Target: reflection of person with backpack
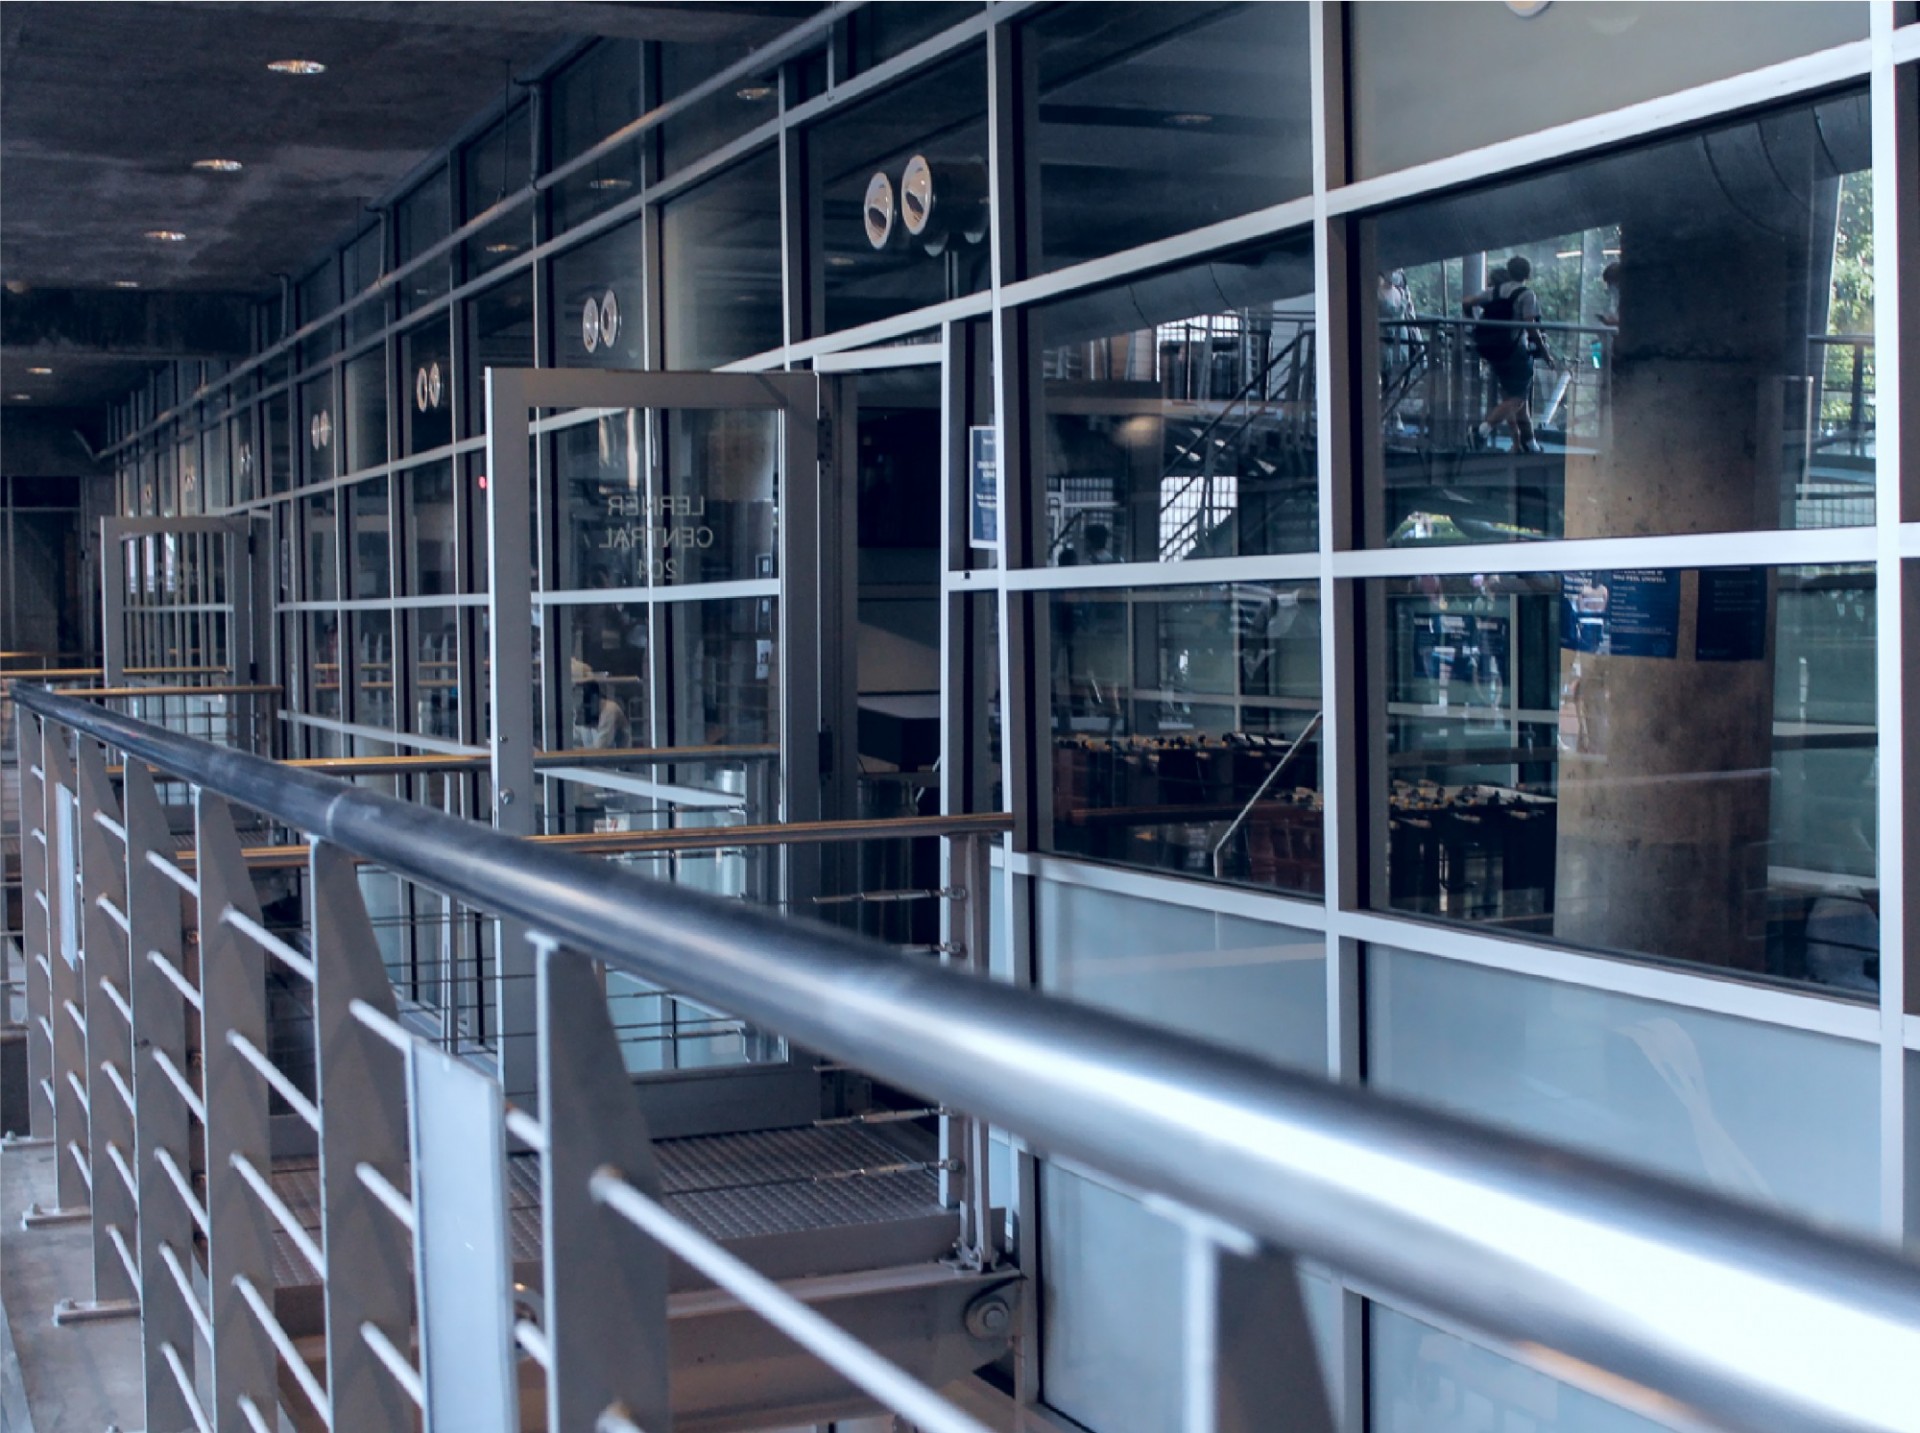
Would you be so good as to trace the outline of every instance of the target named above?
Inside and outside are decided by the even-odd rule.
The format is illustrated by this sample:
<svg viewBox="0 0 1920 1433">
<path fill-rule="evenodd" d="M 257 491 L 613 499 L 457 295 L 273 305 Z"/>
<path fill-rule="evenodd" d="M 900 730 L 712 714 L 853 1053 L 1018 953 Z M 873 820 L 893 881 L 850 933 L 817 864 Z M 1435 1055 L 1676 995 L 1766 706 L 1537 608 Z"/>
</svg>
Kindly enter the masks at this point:
<svg viewBox="0 0 1920 1433">
<path fill-rule="evenodd" d="M 1473 333 L 1475 348 L 1492 373 L 1500 396 L 1476 430 L 1476 438 L 1488 443 L 1497 424 L 1510 423 L 1515 433 L 1515 451 L 1540 452 L 1529 409 L 1534 357 L 1537 353 L 1557 370 L 1560 366 L 1539 327 L 1541 314 L 1537 297 L 1526 282 L 1532 270 L 1529 261 L 1518 255 L 1510 258 L 1503 272 L 1495 271 L 1488 288 L 1463 300 L 1463 315 L 1477 319 Z"/>
</svg>

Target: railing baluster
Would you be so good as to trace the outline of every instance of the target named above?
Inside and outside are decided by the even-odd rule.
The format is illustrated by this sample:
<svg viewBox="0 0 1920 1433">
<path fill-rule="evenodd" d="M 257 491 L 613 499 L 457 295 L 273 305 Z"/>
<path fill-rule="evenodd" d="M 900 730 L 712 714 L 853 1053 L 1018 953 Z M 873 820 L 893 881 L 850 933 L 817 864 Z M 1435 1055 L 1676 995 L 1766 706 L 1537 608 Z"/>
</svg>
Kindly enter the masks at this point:
<svg viewBox="0 0 1920 1433">
<path fill-rule="evenodd" d="M 117 823 L 121 812 L 107 775 L 104 750 L 97 741 L 81 737 L 75 776 L 79 802 L 75 839 L 83 897 L 77 906 L 85 1025 L 86 1073 L 102 1066 L 131 1070 L 134 1051 L 131 1028 L 101 990 L 122 987 L 128 978 L 126 933 L 109 918 L 103 900 L 118 908 L 125 899 L 124 851 L 99 818 Z M 64 1301 L 55 1308 L 55 1322 L 138 1314 L 138 1288 L 115 1252 L 108 1229 L 136 1229 L 139 1211 L 134 1193 L 118 1180 L 97 1177 L 92 1181 L 93 1291 L 89 1301 Z M 97 1172 L 109 1162 L 109 1149 L 135 1147 L 134 1111 L 118 1099 L 88 1099 L 88 1168 Z"/>
<path fill-rule="evenodd" d="M 16 706 L 14 737 L 20 787 L 18 815 L 22 838 L 20 850 L 22 893 L 22 954 L 25 967 L 27 1011 L 29 1138 L 40 1145 L 52 1140 L 54 1108 L 42 1092 L 51 1088 L 52 1058 L 50 1039 L 41 1021 L 48 1021 L 52 1010 L 46 892 L 49 848 L 44 836 L 45 798 L 39 763 L 42 740 L 42 721 L 36 714 Z"/>
<path fill-rule="evenodd" d="M 645 1429 L 669 1429 L 666 1253 L 592 1196 L 588 1184 L 596 1170 L 609 1165 L 643 1193 L 659 1198 L 660 1180 L 644 1115 L 626 1071 L 595 965 L 542 939 L 537 942 L 539 1059 L 546 1149 L 541 1161 L 546 1333 L 548 1344 L 547 1427 L 557 1429 L 591 1428 L 607 1409 L 618 1408 Z"/>
<path fill-rule="evenodd" d="M 407 1137 L 403 1054 L 353 1013 L 357 1002 L 391 1022 L 397 1007 L 350 857 L 331 843 L 315 842 L 310 855 L 309 903 L 314 966 L 314 1016 L 323 1242 L 328 1258 L 326 1324 L 329 1396 L 337 1429 L 406 1427 L 415 1413 L 408 1399 L 380 1367 L 359 1329 L 369 1323 L 403 1348 L 412 1334 L 412 1241 L 357 1172 L 363 1165 L 392 1187 L 407 1187 Z"/>
<path fill-rule="evenodd" d="M 47 968 L 50 1027 L 45 1030 L 51 1047 L 52 1122 L 49 1132 L 60 1149 L 87 1145 L 89 1120 L 71 1075 L 86 1071 L 85 1032 L 59 1013 L 69 1005 L 80 1006 L 86 999 L 80 967 L 80 933 L 77 926 L 74 892 L 79 856 L 73 808 L 77 780 L 70 748 L 71 728 L 48 720 L 41 727 L 42 808 L 38 818 L 48 837 L 44 876 Z M 56 1161 L 55 1209 L 28 1208 L 28 1225 L 74 1221 L 91 1217 L 90 1196 L 76 1162 L 63 1158 Z"/>
<path fill-rule="evenodd" d="M 226 1037 L 235 1031 L 263 1049 L 267 1043 L 266 962 L 260 947 L 221 917 L 230 905 L 258 921 L 259 909 L 226 801 L 202 787 L 195 810 L 203 1028 L 203 1062 L 208 1230 L 207 1265 L 214 1325 L 211 1416 L 216 1433 L 231 1433 L 244 1423 L 239 1400 L 250 1397 L 262 1411 L 277 1407 L 276 1341 L 250 1309 L 245 1289 L 273 1288 L 272 1222 L 234 1163 L 237 1154 L 263 1170 L 272 1166 L 268 1088 Z M 294 1373 L 312 1376 L 303 1363 Z"/>
</svg>

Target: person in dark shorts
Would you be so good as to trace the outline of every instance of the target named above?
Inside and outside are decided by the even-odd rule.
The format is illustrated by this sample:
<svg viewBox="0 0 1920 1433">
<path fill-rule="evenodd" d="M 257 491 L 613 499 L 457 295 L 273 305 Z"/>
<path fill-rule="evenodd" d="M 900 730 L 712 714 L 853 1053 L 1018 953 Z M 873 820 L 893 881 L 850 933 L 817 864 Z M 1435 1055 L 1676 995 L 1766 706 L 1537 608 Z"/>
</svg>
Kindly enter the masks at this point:
<svg viewBox="0 0 1920 1433">
<path fill-rule="evenodd" d="M 1483 444 L 1490 443 L 1494 428 L 1504 422 L 1513 425 L 1515 451 L 1540 452 L 1529 409 L 1535 355 L 1542 357 L 1555 369 L 1561 367 L 1539 327 L 1541 316 L 1537 297 L 1528 284 L 1532 268 L 1524 255 L 1511 257 L 1503 270 L 1490 274 L 1488 288 L 1463 300 L 1462 313 L 1477 320 L 1473 332 L 1474 346 L 1492 374 L 1498 396 L 1474 434 Z"/>
</svg>

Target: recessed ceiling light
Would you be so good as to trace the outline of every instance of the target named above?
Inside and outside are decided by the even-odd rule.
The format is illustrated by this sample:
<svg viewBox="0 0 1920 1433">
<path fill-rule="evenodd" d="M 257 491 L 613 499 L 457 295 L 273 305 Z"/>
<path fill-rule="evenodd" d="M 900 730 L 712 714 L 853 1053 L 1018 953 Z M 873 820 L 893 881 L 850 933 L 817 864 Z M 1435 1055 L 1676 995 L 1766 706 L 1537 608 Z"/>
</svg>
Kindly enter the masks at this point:
<svg viewBox="0 0 1920 1433">
<path fill-rule="evenodd" d="M 852 257 L 840 254 L 834 254 L 827 257 L 827 263 L 830 267 L 841 268 L 853 267 L 856 262 Z"/>
<path fill-rule="evenodd" d="M 224 173 L 239 172 L 244 166 L 241 161 L 227 158 L 206 158 L 193 161 L 191 167 L 196 170 Z"/>
<path fill-rule="evenodd" d="M 51 375 L 53 371 L 50 367 L 42 366 L 34 366 L 28 368 L 27 372 L 31 375 L 42 376 L 47 376 Z"/>
<path fill-rule="evenodd" d="M 185 242 L 187 236 L 184 232 L 165 229 L 145 231 L 144 237 L 158 242 L 171 243 Z"/>
<path fill-rule="evenodd" d="M 269 62 L 267 66 L 269 70 L 277 73 L 302 76 L 311 76 L 323 73 L 327 68 L 324 63 L 305 59 L 287 59 Z"/>
<path fill-rule="evenodd" d="M 484 252 L 490 254 L 505 254 L 517 252 L 521 245 L 515 243 L 502 241 L 485 245 Z"/>
<path fill-rule="evenodd" d="M 612 190 L 627 189 L 632 187 L 632 180 L 620 177 L 609 176 L 592 179 L 587 186 L 594 190 Z"/>
<path fill-rule="evenodd" d="M 773 85 L 762 83 L 754 83 L 740 87 L 736 92 L 736 97 L 744 101 L 753 102 L 765 101 L 776 92 Z"/>
<path fill-rule="evenodd" d="M 1166 123 L 1180 127 L 1196 127 L 1211 124 L 1215 117 L 1210 114 L 1195 112 L 1172 113 L 1166 117 Z"/>
<path fill-rule="evenodd" d="M 19 401 L 30 401 L 31 395 L 24 393 L 16 393 L 9 395 L 12 400 Z"/>
<path fill-rule="evenodd" d="M 138 281 L 127 280 L 112 280 L 112 287 L 120 289 L 135 289 L 139 287 Z"/>
</svg>

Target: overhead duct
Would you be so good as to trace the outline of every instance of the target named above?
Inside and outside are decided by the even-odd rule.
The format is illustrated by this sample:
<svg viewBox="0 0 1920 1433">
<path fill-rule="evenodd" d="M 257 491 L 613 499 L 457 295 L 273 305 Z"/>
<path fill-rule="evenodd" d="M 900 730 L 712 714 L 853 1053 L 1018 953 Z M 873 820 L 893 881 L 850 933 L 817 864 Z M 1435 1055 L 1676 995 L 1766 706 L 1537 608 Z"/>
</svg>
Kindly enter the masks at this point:
<svg viewBox="0 0 1920 1433">
<path fill-rule="evenodd" d="M 978 244 L 985 238 L 989 220 L 987 170 L 980 159 L 931 161 L 924 154 L 916 154 L 909 160 L 902 177 L 899 196 L 900 218 L 908 233 L 923 244 L 929 255 L 940 255 L 956 232 L 969 244 Z"/>
</svg>

